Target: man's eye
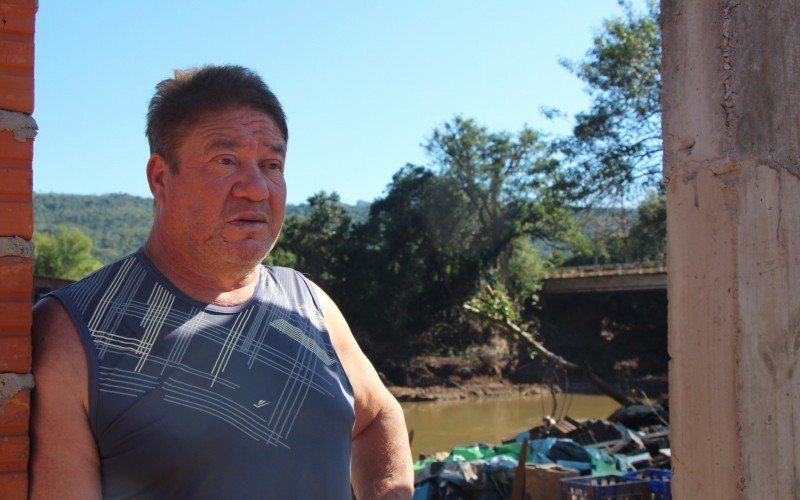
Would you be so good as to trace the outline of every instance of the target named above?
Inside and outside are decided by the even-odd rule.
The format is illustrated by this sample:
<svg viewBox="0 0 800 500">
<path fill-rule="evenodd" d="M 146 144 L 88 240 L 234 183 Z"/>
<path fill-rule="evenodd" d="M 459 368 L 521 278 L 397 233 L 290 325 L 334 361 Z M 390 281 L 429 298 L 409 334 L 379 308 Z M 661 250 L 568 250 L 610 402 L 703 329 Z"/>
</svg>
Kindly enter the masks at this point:
<svg viewBox="0 0 800 500">
<path fill-rule="evenodd" d="M 280 163 L 270 162 L 265 165 L 265 167 L 269 170 L 275 170 L 279 171 L 282 170 L 281 165 Z"/>
<path fill-rule="evenodd" d="M 220 164 L 228 166 L 229 165 L 235 165 L 235 159 L 230 157 L 222 157 L 217 160 Z"/>
</svg>

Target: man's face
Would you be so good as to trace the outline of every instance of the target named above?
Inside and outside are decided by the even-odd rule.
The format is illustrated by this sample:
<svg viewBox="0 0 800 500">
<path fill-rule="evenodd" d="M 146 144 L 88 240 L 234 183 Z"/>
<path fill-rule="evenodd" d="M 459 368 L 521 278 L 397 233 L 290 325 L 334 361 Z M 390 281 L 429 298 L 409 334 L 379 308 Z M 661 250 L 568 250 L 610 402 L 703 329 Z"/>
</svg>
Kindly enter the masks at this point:
<svg viewBox="0 0 800 500">
<path fill-rule="evenodd" d="M 229 268 L 244 268 L 258 264 L 272 248 L 279 235 L 284 215 L 286 192 L 284 173 L 286 142 L 272 118 L 265 114 L 247 107 L 241 107 L 202 116 L 185 130 L 176 152 L 177 174 L 169 171 L 164 174 L 164 197 L 157 200 L 165 222 L 163 238 L 179 252 L 210 267 Z"/>
</svg>

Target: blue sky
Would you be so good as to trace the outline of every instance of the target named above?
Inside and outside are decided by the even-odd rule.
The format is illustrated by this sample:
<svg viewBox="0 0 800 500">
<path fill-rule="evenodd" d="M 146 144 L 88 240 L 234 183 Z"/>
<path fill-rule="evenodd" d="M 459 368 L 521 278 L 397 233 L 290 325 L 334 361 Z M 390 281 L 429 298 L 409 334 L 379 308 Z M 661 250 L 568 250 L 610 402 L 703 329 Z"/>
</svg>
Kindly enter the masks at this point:
<svg viewBox="0 0 800 500">
<path fill-rule="evenodd" d="M 144 173 L 149 150 L 143 133 L 146 108 L 155 84 L 172 74 L 172 69 L 212 63 L 233 63 L 251 67 L 261 74 L 284 105 L 289 121 L 290 138 L 286 174 L 290 203 L 299 203 L 320 190 L 339 192 L 344 202 L 370 201 L 382 195 L 393 174 L 406 163 L 427 162 L 420 145 L 436 126 L 458 115 L 474 118 L 491 129 L 515 131 L 527 124 L 548 134 L 568 134 L 569 121 L 547 121 L 538 110 L 547 105 L 573 114 L 589 104 L 580 81 L 557 63 L 560 58 L 576 60 L 586 52 L 603 19 L 622 13 L 615 0 L 568 0 L 563 2 L 498 0 L 491 2 L 439 0 L 369 1 L 185 1 L 139 0 L 135 2 L 99 1 L 41 2 L 37 16 L 35 117 L 40 128 L 34 151 L 34 191 L 87 194 L 120 192 L 149 197 Z"/>
</svg>

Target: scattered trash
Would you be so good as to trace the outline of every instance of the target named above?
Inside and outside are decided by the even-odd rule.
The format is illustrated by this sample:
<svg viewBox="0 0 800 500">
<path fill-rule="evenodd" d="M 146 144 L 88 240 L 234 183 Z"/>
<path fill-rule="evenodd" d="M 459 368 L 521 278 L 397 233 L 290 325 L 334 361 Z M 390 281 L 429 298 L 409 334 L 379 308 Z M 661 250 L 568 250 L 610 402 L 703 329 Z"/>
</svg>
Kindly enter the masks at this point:
<svg viewBox="0 0 800 500">
<path fill-rule="evenodd" d="M 648 417 L 643 408 L 621 409 L 608 419 L 576 420 L 568 417 L 560 420 L 546 419 L 544 424 L 520 433 L 495 446 L 483 443 L 455 447 L 450 451 L 421 456 L 415 464 L 415 500 L 427 500 L 473 498 L 482 500 L 507 499 L 517 500 L 530 499 L 556 500 L 562 498 L 573 500 L 594 498 L 671 499 L 669 428 L 661 418 Z M 621 421 L 636 425 L 627 427 Z"/>
</svg>

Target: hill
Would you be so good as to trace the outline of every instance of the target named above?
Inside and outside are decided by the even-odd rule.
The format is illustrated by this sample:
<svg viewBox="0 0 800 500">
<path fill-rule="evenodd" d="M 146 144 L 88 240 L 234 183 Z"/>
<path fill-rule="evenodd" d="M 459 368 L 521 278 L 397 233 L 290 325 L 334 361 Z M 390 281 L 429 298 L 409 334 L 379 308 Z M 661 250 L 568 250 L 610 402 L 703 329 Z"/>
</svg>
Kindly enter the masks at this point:
<svg viewBox="0 0 800 500">
<path fill-rule="evenodd" d="M 133 251 L 143 244 L 149 232 L 152 222 L 153 199 L 124 194 L 84 195 L 49 193 L 34 193 L 34 209 L 35 231 L 53 234 L 59 225 L 72 225 L 80 228 L 94 241 L 93 255 L 104 264 Z M 355 221 L 362 221 L 366 219 L 369 209 L 369 203 L 359 202 L 355 205 L 344 205 Z M 287 217 L 305 215 L 310 210 L 307 204 L 287 205 Z"/>
</svg>

